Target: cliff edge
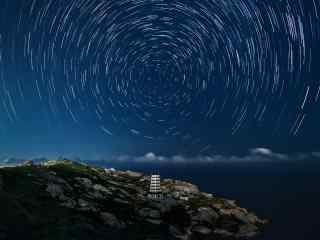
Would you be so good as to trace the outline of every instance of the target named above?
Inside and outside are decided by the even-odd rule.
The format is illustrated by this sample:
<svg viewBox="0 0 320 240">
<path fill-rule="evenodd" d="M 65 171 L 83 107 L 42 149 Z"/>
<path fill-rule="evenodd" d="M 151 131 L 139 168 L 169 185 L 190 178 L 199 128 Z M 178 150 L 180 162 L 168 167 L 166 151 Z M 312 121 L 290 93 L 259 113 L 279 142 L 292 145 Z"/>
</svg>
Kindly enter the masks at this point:
<svg viewBox="0 0 320 240">
<path fill-rule="evenodd" d="M 162 191 L 166 197 L 162 200 L 154 200 L 147 198 L 150 181 L 150 177 L 137 172 L 127 171 L 118 171 L 90 166 L 85 164 L 65 160 L 63 161 L 47 161 L 38 165 L 34 165 L 30 162 L 20 166 L 0 168 L 0 240 L 23 239 L 60 240 L 93 240 L 97 239 L 136 240 L 173 240 L 177 239 L 186 240 L 218 240 L 249 239 L 254 238 L 262 232 L 267 221 L 259 219 L 256 215 L 236 205 L 235 201 L 219 198 L 211 194 L 200 192 L 197 186 L 186 182 L 169 179 L 164 179 L 161 183 Z"/>
</svg>

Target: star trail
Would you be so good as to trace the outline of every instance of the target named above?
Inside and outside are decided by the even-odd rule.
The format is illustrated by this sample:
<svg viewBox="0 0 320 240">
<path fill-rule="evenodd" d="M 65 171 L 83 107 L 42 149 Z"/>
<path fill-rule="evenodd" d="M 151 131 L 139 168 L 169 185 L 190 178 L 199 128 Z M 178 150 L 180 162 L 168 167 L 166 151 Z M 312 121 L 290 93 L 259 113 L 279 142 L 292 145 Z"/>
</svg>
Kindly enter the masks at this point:
<svg viewBox="0 0 320 240">
<path fill-rule="evenodd" d="M 221 149 L 233 149 L 236 144 L 247 149 L 259 144 L 288 149 L 292 140 L 297 147 L 306 144 L 313 145 L 319 133 L 320 82 L 318 65 L 320 61 L 319 41 L 320 37 L 320 2 L 316 0 L 305 1 L 235 0 L 201 0 L 195 1 L 167 0 L 36 0 L 14 1 L 6 1 L 1 11 L 0 52 L 0 133 L 4 139 L 10 136 L 10 144 L 14 143 L 14 136 L 19 138 L 19 134 L 10 135 L 10 129 L 25 126 L 44 125 L 46 138 L 51 138 L 58 122 L 65 129 L 77 129 L 63 134 L 69 138 L 77 138 L 83 132 L 91 132 L 92 142 L 99 141 L 100 148 L 108 148 L 108 142 L 130 142 L 122 145 L 124 153 L 136 148 L 141 152 L 158 151 L 177 151 L 192 154 L 204 154 Z M 36 123 L 31 115 L 37 111 Z M 80 133 L 74 136 L 73 131 Z"/>
</svg>

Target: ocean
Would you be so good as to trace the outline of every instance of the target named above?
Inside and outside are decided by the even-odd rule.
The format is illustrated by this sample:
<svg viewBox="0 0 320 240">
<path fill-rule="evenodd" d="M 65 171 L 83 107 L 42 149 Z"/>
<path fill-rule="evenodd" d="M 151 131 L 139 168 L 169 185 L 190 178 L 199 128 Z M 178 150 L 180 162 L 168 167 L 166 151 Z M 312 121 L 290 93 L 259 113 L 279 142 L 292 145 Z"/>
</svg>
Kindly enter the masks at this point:
<svg viewBox="0 0 320 240">
<path fill-rule="evenodd" d="M 200 190 L 205 192 L 212 193 L 225 198 L 236 200 L 240 206 L 248 209 L 254 212 L 260 217 L 270 219 L 272 221 L 258 240 L 314 240 L 319 239 L 320 221 L 320 163 L 309 161 L 304 162 L 268 163 L 254 163 L 222 164 L 206 165 L 200 164 L 184 165 L 174 164 L 170 165 L 131 163 L 113 164 L 92 162 L 92 164 L 110 168 L 111 167 L 121 170 L 132 170 L 147 173 L 145 174 L 160 173 L 163 178 L 173 178 L 181 180 L 189 181 L 199 186 Z"/>
</svg>

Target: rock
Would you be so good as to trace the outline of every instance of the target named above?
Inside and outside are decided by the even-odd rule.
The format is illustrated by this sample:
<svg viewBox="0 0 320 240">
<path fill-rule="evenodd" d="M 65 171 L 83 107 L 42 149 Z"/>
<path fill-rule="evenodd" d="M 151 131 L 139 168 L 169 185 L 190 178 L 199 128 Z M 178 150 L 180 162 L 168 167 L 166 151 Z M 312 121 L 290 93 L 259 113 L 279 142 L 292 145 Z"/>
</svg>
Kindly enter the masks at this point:
<svg viewBox="0 0 320 240">
<path fill-rule="evenodd" d="M 63 202 L 59 205 L 70 208 L 74 208 L 76 204 L 76 202 L 72 199 L 66 196 L 65 195 L 63 186 L 53 183 L 49 183 L 47 186 L 46 190 L 50 195 L 51 197 L 59 199 L 59 200 Z M 66 185 L 67 186 L 72 189 L 67 182 Z"/>
<path fill-rule="evenodd" d="M 156 210 L 153 210 L 149 212 L 149 217 L 152 218 L 160 218 L 160 212 Z"/>
<path fill-rule="evenodd" d="M 158 225 L 162 224 L 162 220 L 156 219 L 146 219 L 146 221 L 154 225 Z"/>
<path fill-rule="evenodd" d="M 59 205 L 69 208 L 75 208 L 76 204 L 77 204 L 76 201 L 73 200 L 73 199 L 66 197 L 62 200 L 64 201 Z"/>
<path fill-rule="evenodd" d="M 100 199 L 105 199 L 106 196 L 101 193 L 103 192 L 97 191 L 91 191 L 93 192 L 89 192 L 87 197 L 93 199 L 97 199 L 95 200 Z"/>
<path fill-rule="evenodd" d="M 237 208 L 236 201 L 234 200 L 226 200 L 226 204 L 230 206 L 229 207 L 235 208 L 236 206 Z"/>
<path fill-rule="evenodd" d="M 112 180 L 108 180 L 108 183 L 114 186 L 119 187 L 123 187 L 123 184 Z"/>
<path fill-rule="evenodd" d="M 46 191 L 52 196 L 50 197 L 56 198 L 58 197 L 59 199 L 62 195 L 63 197 L 64 192 L 62 186 L 61 186 L 57 184 L 49 183 L 47 186 Z"/>
<path fill-rule="evenodd" d="M 131 194 L 130 194 L 126 191 L 122 189 L 118 189 L 118 193 L 120 194 L 122 198 L 130 199 L 131 198 Z"/>
<path fill-rule="evenodd" d="M 81 207 L 85 207 L 89 206 L 89 202 L 86 201 L 82 199 L 78 199 L 78 205 Z"/>
<path fill-rule="evenodd" d="M 170 224 L 169 229 L 170 234 L 174 236 L 174 237 L 178 237 L 183 236 L 183 234 L 181 230 L 177 227 L 172 225 L 171 226 Z"/>
<path fill-rule="evenodd" d="M 207 198 L 213 198 L 213 194 L 209 193 L 203 193 L 201 194 Z"/>
<path fill-rule="evenodd" d="M 182 192 L 190 194 L 195 194 L 199 193 L 199 191 L 198 187 L 190 183 L 185 182 L 181 181 L 175 181 L 172 187 L 173 187 L 174 191 Z"/>
<path fill-rule="evenodd" d="M 58 184 L 69 185 L 67 182 L 67 181 L 60 177 L 57 177 L 54 173 L 50 172 L 52 173 L 46 174 L 43 176 L 50 182 Z"/>
<path fill-rule="evenodd" d="M 229 208 L 227 209 L 223 208 L 219 210 L 220 214 L 228 216 L 233 216 L 238 217 L 239 215 L 239 217 L 246 214 L 244 213 L 246 212 L 242 212 L 240 209 L 236 208 L 229 209 Z"/>
<path fill-rule="evenodd" d="M 93 205 L 94 204 L 90 202 L 82 199 L 78 199 L 78 201 L 79 209 L 77 210 L 84 211 L 98 212 L 98 209 Z"/>
<path fill-rule="evenodd" d="M 255 225 L 251 224 L 247 224 L 245 225 L 241 225 L 237 234 L 236 235 L 238 238 L 245 239 L 251 238 L 256 236 L 257 235 L 259 230 Z"/>
<path fill-rule="evenodd" d="M 175 200 L 169 201 L 171 200 L 167 200 L 167 201 L 158 202 L 152 201 L 150 204 L 151 207 L 152 205 L 152 208 L 156 209 L 162 213 L 166 213 L 170 211 L 173 206 L 177 205 L 177 201 Z"/>
<path fill-rule="evenodd" d="M 143 175 L 143 173 L 136 172 L 132 171 L 126 171 L 125 174 L 130 177 L 135 178 L 141 178 Z"/>
<path fill-rule="evenodd" d="M 99 184 L 95 184 L 94 186 L 93 184 L 93 189 L 97 190 L 97 191 L 105 193 L 109 195 L 112 195 L 112 192 L 105 187 Z"/>
<path fill-rule="evenodd" d="M 234 234 L 224 229 L 215 229 L 214 232 L 214 234 L 222 238 L 222 239 L 226 238 L 227 239 L 234 236 Z"/>
<path fill-rule="evenodd" d="M 214 225 L 216 221 L 219 217 L 219 215 L 212 209 L 207 207 L 203 207 L 198 209 L 196 215 L 192 217 L 192 221 L 196 221 L 201 223 L 205 223 L 209 225 Z"/>
<path fill-rule="evenodd" d="M 240 224 L 239 220 L 238 220 L 231 216 L 220 216 L 219 221 L 219 227 L 223 229 L 233 233 L 237 232 Z"/>
<path fill-rule="evenodd" d="M 118 220 L 116 216 L 110 213 L 106 212 L 102 212 L 100 215 L 102 220 L 103 220 L 104 224 L 108 225 L 108 226 L 116 228 L 121 229 L 126 227 L 126 225 Z"/>
<path fill-rule="evenodd" d="M 128 205 L 131 204 L 127 201 L 119 198 L 114 198 L 114 202 L 116 202 L 122 204 Z"/>
<path fill-rule="evenodd" d="M 75 180 L 77 181 L 85 187 L 87 188 L 91 188 L 92 186 L 92 181 L 89 179 L 88 178 L 76 177 Z"/>
<path fill-rule="evenodd" d="M 157 219 L 161 217 L 159 216 L 161 216 L 159 211 L 158 210 L 154 210 L 149 208 L 143 208 L 138 212 L 139 216 L 140 216 L 144 218 L 152 218 Z"/>
<path fill-rule="evenodd" d="M 260 220 L 257 216 L 252 213 L 250 213 L 246 215 L 246 219 L 247 219 L 246 223 L 256 224 L 257 223 L 261 224 L 265 224 L 268 222 L 266 221 Z"/>
<path fill-rule="evenodd" d="M 246 224 L 258 224 L 256 223 L 262 224 L 266 224 L 266 222 L 265 221 L 261 221 L 258 217 L 251 213 L 248 213 L 248 211 L 242 208 L 234 208 L 230 209 L 221 209 L 220 212 L 222 215 L 231 216 L 232 216 L 238 220 Z"/>
<path fill-rule="evenodd" d="M 26 166 L 34 166 L 34 162 L 32 160 L 28 160 L 24 162 L 23 165 Z"/>
<path fill-rule="evenodd" d="M 52 239 L 58 238 L 62 240 L 69 239 L 169 239 L 192 240 L 227 239 L 232 240 L 254 238 L 262 229 L 266 222 L 244 209 L 238 207 L 234 201 L 211 196 L 211 194 L 201 193 L 197 187 L 190 183 L 168 179 L 163 181 L 164 199 L 160 201 L 152 201 L 147 198 L 150 177 L 143 176 L 139 173 L 129 171 L 125 172 L 115 171 L 107 175 L 102 169 L 77 164 L 71 161 L 62 160 L 50 164 L 59 164 L 59 168 L 43 165 L 32 168 L 21 167 L 23 171 L 17 171 L 11 168 L 0 168 L 0 190 L 3 183 L 1 176 L 11 185 L 5 185 L 5 191 L 1 191 L 1 195 L 8 203 L 0 207 L 0 212 L 14 213 L 13 217 L 25 215 L 24 203 L 28 210 L 28 217 L 34 226 L 29 226 L 22 217 L 19 221 L 18 230 L 23 232 L 25 227 L 36 236 L 42 236 L 41 228 L 45 222 Z M 2 230 L 0 225 L 0 240 L 7 238 L 12 233 Z M 172 197 L 175 193 L 187 197 L 190 201 L 181 201 Z M 19 204 L 10 204 L 10 199 L 15 199 Z M 24 176 L 33 175 L 29 178 L 20 178 L 20 173 Z M 53 197 L 48 201 L 45 195 Z M 159 235 L 167 232 L 170 236 Z M 42 239 L 47 239 L 45 235 Z M 1 214 L 0 220 L 2 224 Z"/>
<path fill-rule="evenodd" d="M 204 235 L 208 235 L 212 233 L 212 230 L 204 226 L 199 225 L 197 226 L 196 226 L 192 228 L 192 232 Z"/>
<path fill-rule="evenodd" d="M 211 207 L 217 210 L 223 209 L 224 207 L 225 206 L 221 203 L 219 203 L 213 202 L 215 203 L 211 203 Z"/>
<path fill-rule="evenodd" d="M 170 225 L 169 227 L 169 231 L 171 235 L 177 239 L 182 240 L 190 240 L 191 232 L 188 230 L 185 231 L 176 226 Z"/>
</svg>

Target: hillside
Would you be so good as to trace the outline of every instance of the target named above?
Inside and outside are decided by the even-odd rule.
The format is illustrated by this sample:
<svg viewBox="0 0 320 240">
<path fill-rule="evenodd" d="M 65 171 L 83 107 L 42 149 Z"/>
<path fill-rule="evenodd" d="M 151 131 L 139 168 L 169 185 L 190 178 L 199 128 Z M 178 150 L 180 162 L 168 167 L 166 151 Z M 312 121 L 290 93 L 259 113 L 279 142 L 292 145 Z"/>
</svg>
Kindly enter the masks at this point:
<svg viewBox="0 0 320 240">
<path fill-rule="evenodd" d="M 219 198 L 211 194 L 200 192 L 197 186 L 190 183 L 169 179 L 164 179 L 161 184 L 165 199 L 161 201 L 150 200 L 147 196 L 150 177 L 137 172 L 127 171 L 126 172 L 94 167 L 71 161 L 48 161 L 35 166 L 30 162 L 21 166 L 0 168 L 0 240 L 23 239 L 55 240 L 70 239 L 78 240 L 97 239 L 137 240 L 158 239 L 168 239 L 203 240 L 248 239 L 256 237 L 263 229 L 267 222 L 258 218 L 255 214 L 249 212 L 245 209 L 238 207 L 234 201 Z"/>
</svg>

